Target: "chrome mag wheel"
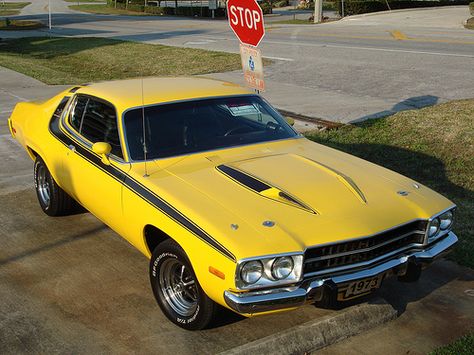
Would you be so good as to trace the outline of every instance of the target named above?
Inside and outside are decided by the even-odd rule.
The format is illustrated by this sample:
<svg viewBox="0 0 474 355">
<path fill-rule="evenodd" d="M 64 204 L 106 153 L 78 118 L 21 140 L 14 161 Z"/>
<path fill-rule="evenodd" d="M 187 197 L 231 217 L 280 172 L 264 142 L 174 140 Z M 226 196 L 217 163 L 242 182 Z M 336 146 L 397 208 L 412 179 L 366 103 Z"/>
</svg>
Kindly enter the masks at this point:
<svg viewBox="0 0 474 355">
<path fill-rule="evenodd" d="M 198 293 L 195 280 L 189 269 L 177 259 L 166 259 L 160 267 L 159 276 L 159 284 L 166 301 L 173 310 L 178 314 L 184 317 L 188 317 L 194 314 L 198 305 Z"/>
<path fill-rule="evenodd" d="M 50 198 L 51 194 L 50 185 L 48 178 L 48 173 L 45 166 L 41 163 L 38 167 L 37 174 L 37 184 L 38 194 L 42 202 L 45 206 L 49 206 L 50 204 Z"/>
</svg>

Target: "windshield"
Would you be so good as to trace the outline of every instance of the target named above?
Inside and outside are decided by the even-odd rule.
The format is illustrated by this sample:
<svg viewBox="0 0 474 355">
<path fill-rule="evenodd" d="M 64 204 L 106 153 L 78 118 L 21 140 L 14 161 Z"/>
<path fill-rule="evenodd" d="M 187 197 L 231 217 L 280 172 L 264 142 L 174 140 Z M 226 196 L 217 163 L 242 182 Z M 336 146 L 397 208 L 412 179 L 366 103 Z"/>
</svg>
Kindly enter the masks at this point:
<svg viewBox="0 0 474 355">
<path fill-rule="evenodd" d="M 216 149 L 288 138 L 298 136 L 293 130 L 273 108 L 258 96 L 242 96 L 212 99 L 204 99 L 168 104 L 163 104 L 145 107 L 143 116 L 143 108 L 135 108 L 125 113 L 124 118 L 125 132 L 131 160 L 144 160 L 144 146 L 147 152 L 147 159 L 161 158 Z"/>
</svg>

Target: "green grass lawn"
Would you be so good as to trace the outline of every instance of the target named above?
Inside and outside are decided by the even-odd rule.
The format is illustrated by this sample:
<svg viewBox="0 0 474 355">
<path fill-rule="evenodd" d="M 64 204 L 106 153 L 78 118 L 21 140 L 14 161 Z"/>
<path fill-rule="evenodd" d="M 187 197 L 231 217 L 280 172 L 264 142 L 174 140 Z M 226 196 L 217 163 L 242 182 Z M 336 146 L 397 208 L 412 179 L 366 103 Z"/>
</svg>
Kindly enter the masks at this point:
<svg viewBox="0 0 474 355">
<path fill-rule="evenodd" d="M 7 21 L 6 19 L 1 20 L 0 18 L 0 30 L 27 30 L 38 29 L 44 27 L 45 27 L 41 22 L 33 20 L 16 20 L 12 19 Z"/>
<path fill-rule="evenodd" d="M 240 55 L 197 49 L 145 44 L 100 38 L 23 38 L 5 41 L 0 48 L 0 65 L 27 75 L 49 84 L 77 84 L 88 82 L 148 76 L 177 76 L 201 74 L 234 70 L 241 68 Z"/>
<path fill-rule="evenodd" d="M 383 119 L 373 120 L 354 126 L 347 126 L 334 130 L 308 133 L 308 138 L 320 143 L 334 147 L 391 169 L 416 180 L 441 193 L 456 203 L 458 207 L 454 229 L 460 240 L 450 257 L 461 264 L 474 268 L 474 99 L 449 102 L 420 110 L 404 111 Z"/>
<path fill-rule="evenodd" d="M 30 2 L 8 2 L 2 3 L 0 0 L 0 16 L 6 16 L 17 15 L 19 14 L 21 9 L 26 6 L 32 3 Z"/>
<path fill-rule="evenodd" d="M 429 355 L 472 355 L 474 352 L 474 332 L 470 333 L 458 339 L 454 342 L 448 345 L 438 348 Z"/>
<path fill-rule="evenodd" d="M 121 15 L 142 16 L 156 16 L 156 15 L 149 13 L 135 11 L 131 11 L 107 6 L 108 5 L 102 4 L 84 4 L 80 5 L 70 5 L 69 7 L 70 9 L 89 13 L 109 15 Z"/>
<path fill-rule="evenodd" d="M 314 24 L 314 22 L 310 22 L 307 18 L 306 20 L 300 19 L 292 19 L 290 20 L 285 20 L 268 22 L 268 25 L 277 24 L 305 24 L 309 25 Z"/>
</svg>

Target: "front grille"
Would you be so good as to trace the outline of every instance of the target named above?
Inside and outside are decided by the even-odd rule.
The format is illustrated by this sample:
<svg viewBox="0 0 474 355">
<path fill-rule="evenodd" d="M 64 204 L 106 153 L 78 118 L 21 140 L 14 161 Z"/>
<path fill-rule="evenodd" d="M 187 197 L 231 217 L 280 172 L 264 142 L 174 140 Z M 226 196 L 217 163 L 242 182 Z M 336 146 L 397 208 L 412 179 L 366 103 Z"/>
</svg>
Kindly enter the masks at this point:
<svg viewBox="0 0 474 355">
<path fill-rule="evenodd" d="M 352 265 L 360 263 L 369 263 L 375 259 L 379 259 L 385 255 L 404 250 L 413 246 L 413 244 L 422 244 L 426 228 L 427 221 L 415 221 L 373 236 L 340 243 L 310 248 L 305 252 L 304 274 L 323 274 L 325 270 L 334 269 L 343 269 Z"/>
</svg>

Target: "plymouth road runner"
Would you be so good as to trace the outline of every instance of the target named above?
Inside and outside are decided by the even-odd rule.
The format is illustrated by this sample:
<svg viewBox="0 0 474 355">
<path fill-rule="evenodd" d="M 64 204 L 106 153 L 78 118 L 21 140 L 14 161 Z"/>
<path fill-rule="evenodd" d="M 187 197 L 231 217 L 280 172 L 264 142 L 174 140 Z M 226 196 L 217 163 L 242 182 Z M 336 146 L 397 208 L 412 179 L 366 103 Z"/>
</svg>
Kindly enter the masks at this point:
<svg viewBox="0 0 474 355">
<path fill-rule="evenodd" d="M 73 87 L 44 102 L 26 102 L 17 104 L 9 120 L 11 133 L 34 161 L 34 182 L 40 206 L 48 216 L 66 215 L 81 205 L 123 237 L 150 259 L 150 277 L 153 293 L 164 314 L 174 323 L 186 329 L 202 329 L 209 325 L 221 305 L 246 316 L 295 308 L 309 302 L 318 304 L 348 300 L 372 293 L 388 276 L 397 276 L 400 281 L 416 281 L 423 267 L 450 249 L 458 240 L 452 229 L 455 205 L 447 199 L 417 182 L 381 167 L 339 151 L 311 142 L 296 132 L 274 108 L 260 96 L 234 84 L 202 78 L 152 78 L 100 83 Z"/>
</svg>

